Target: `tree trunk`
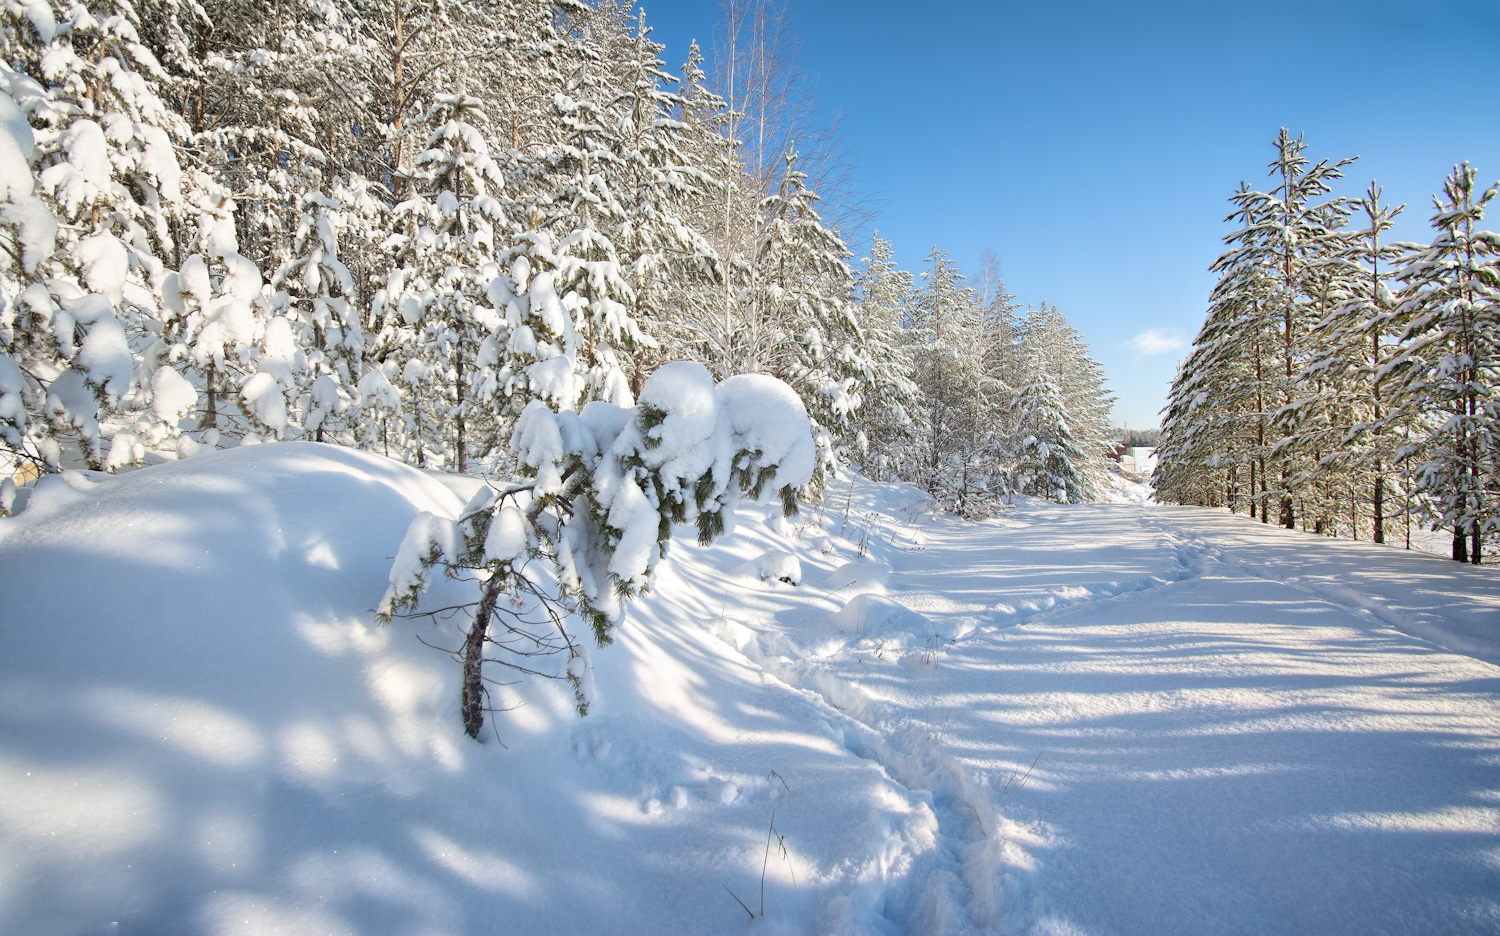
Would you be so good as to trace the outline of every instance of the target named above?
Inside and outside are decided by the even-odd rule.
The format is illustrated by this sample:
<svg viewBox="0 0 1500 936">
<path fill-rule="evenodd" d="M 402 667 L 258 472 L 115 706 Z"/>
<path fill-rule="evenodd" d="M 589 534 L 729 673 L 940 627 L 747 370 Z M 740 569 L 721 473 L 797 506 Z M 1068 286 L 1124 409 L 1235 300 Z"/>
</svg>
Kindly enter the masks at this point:
<svg viewBox="0 0 1500 936">
<path fill-rule="evenodd" d="M 456 466 L 459 473 L 465 473 L 467 468 L 466 456 L 467 432 L 465 413 L 465 378 L 462 340 L 460 339 L 455 349 L 456 381 L 456 391 L 457 401 L 455 418 L 456 438 Z"/>
<path fill-rule="evenodd" d="M 463 658 L 463 680 L 461 704 L 461 712 L 465 730 L 470 737 L 477 739 L 484 722 L 484 707 L 485 691 L 482 675 L 482 668 L 489 621 L 494 611 L 501 589 L 501 576 L 493 576 L 486 582 L 482 591 L 480 603 L 464 645 Z"/>
<path fill-rule="evenodd" d="M 1384 527 L 1384 509 L 1385 487 L 1383 475 L 1377 474 L 1373 495 L 1373 542 L 1383 544 L 1385 540 Z M 1377 472 L 1381 469 L 1378 460 L 1376 466 Z"/>
<path fill-rule="evenodd" d="M 206 408 L 199 428 L 206 429 L 217 429 L 217 372 L 215 363 L 210 362 L 205 374 Z"/>
</svg>

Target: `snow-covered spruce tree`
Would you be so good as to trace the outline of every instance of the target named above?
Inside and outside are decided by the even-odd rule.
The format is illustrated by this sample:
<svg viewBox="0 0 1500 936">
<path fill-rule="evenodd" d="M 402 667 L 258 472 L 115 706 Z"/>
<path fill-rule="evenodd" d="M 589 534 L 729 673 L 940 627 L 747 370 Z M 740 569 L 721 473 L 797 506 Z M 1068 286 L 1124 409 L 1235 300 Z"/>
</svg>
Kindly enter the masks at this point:
<svg viewBox="0 0 1500 936">
<path fill-rule="evenodd" d="M 911 376 L 913 368 L 907 333 L 900 326 L 908 318 L 912 294 L 915 288 L 913 276 L 895 265 L 890 243 L 879 237 L 878 231 L 872 234 L 871 253 L 856 277 L 857 315 L 864 334 L 870 368 L 865 378 L 867 397 L 855 417 L 859 434 L 854 455 L 862 470 L 874 480 L 887 480 L 903 476 L 912 459 L 912 448 L 922 433 L 920 397 Z"/>
<path fill-rule="evenodd" d="M 647 380 L 633 408 L 595 400 L 578 413 L 531 401 L 516 424 L 511 446 L 529 481 L 478 493 L 455 523 L 424 512 L 413 521 L 399 549 L 376 619 L 416 615 L 434 566 L 480 583 L 463 646 L 453 653 L 462 666 L 461 712 L 466 733 L 477 738 L 487 710 L 484 663 L 570 680 L 580 715 L 588 711 L 591 676 L 586 639 L 574 622 L 580 618 L 596 644 L 605 646 L 629 599 L 644 590 L 668 548 L 675 524 L 694 523 L 704 544 L 725 530 L 739 497 L 779 496 L 788 514 L 796 512 L 796 490 L 811 481 L 814 453 L 807 416 L 797 395 L 783 383 L 766 375 L 736 375 L 716 385 L 706 369 L 690 361 L 667 364 Z M 542 658 L 553 653 L 566 656 L 562 670 L 548 672 Z"/>
<path fill-rule="evenodd" d="M 408 197 L 394 210 L 403 228 L 391 237 L 396 263 L 385 288 L 377 294 L 374 311 L 379 324 L 372 355 L 377 362 L 391 362 L 400 367 L 398 382 L 405 404 L 404 447 L 418 465 L 448 465 L 465 472 L 471 455 L 488 455 L 487 435 L 475 436 L 475 427 L 492 419 L 503 314 L 487 297 L 496 276 L 496 224 L 506 231 L 506 219 L 498 196 L 504 182 L 483 138 L 469 119 L 480 103 L 475 97 L 439 94 L 424 120 L 431 129 L 426 146 L 405 174 L 411 181 Z"/>
<path fill-rule="evenodd" d="M 1080 468 L 1086 458 L 1069 425 L 1062 393 L 1049 369 L 1040 361 L 1035 361 L 1032 380 L 1020 388 L 1013 405 L 1015 412 L 1015 437 L 1011 442 L 1014 464 L 1012 469 L 1016 490 L 1021 493 L 1044 498 L 1057 503 L 1078 503 L 1091 500 L 1095 492 L 1093 483 Z"/>
<path fill-rule="evenodd" d="M 1027 381 L 1027 372 L 1023 323 L 1019 316 L 1020 305 L 1006 289 L 997 269 L 981 271 L 986 278 L 985 290 L 989 295 L 983 306 L 982 315 L 986 372 L 996 381 L 997 395 L 996 406 L 999 430 L 1003 438 L 1013 436 L 1014 425 L 1008 421 L 1018 388 Z"/>
<path fill-rule="evenodd" d="M 755 290 L 750 300 L 763 324 L 762 345 L 755 356 L 759 365 L 788 382 L 798 393 L 811 416 L 822 471 L 833 467 L 837 443 L 847 446 L 853 435 L 853 416 L 862 403 L 866 377 L 873 368 L 863 334 L 852 312 L 853 277 L 846 248 L 837 235 L 825 228 L 815 209 L 817 195 L 806 188 L 804 175 L 796 169 L 796 153 L 787 154 L 779 190 L 763 202 L 765 221 L 755 259 Z"/>
<path fill-rule="evenodd" d="M 1434 197 L 1434 242 L 1403 265 L 1396 277 L 1403 283 L 1396 315 L 1403 326 L 1401 350 L 1384 368 L 1400 389 L 1400 409 L 1415 416 L 1419 448 L 1409 456 L 1420 457 L 1419 483 L 1433 501 L 1436 523 L 1453 531 L 1453 559 L 1480 564 L 1486 540 L 1500 534 L 1500 344 L 1500 235 L 1479 229 L 1487 205 L 1497 196 L 1497 186 L 1476 190 L 1476 171 L 1465 162 L 1447 177 L 1441 197 Z"/>
<path fill-rule="evenodd" d="M 1040 491 L 1065 491 L 1066 498 L 1058 502 L 1075 503 L 1095 500 L 1106 475 L 1106 456 L 1112 449 L 1109 415 L 1115 399 L 1108 393 L 1102 368 L 1089 354 L 1087 344 L 1055 307 L 1043 303 L 1040 308 L 1029 311 L 1018 324 L 1020 354 L 1026 365 L 1026 379 L 1014 405 L 1018 424 L 1016 437 L 1036 436 L 1049 447 L 1049 461 L 1058 471 L 1053 482 L 1035 482 L 1039 476 L 1027 472 Z M 1059 395 L 1060 413 L 1056 419 L 1046 414 L 1047 394 L 1039 390 L 1049 384 Z M 1021 419 L 1033 405 L 1043 407 L 1028 420 Z M 1062 468 L 1060 459 L 1067 459 L 1067 468 Z M 1025 386 L 1037 387 L 1028 395 Z"/>
</svg>

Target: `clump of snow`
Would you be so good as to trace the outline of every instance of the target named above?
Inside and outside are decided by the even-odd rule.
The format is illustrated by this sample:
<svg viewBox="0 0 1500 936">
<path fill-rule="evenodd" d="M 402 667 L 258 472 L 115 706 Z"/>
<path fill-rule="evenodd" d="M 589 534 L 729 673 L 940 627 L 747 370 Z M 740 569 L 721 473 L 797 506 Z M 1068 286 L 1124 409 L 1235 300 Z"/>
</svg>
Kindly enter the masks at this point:
<svg viewBox="0 0 1500 936">
<path fill-rule="evenodd" d="M 84 283 L 91 290 L 102 294 L 117 305 L 121 300 L 129 268 L 129 260 L 125 246 L 112 233 L 105 232 L 82 238 L 76 248 L 76 256 L 81 268 Z"/>
<path fill-rule="evenodd" d="M 377 608 L 377 617 L 388 619 L 402 608 L 411 604 L 413 599 L 409 597 L 426 590 L 431 582 L 431 565 L 444 556 L 454 556 L 457 533 L 455 523 L 424 510 L 412 520 L 402 540 L 388 574 L 389 584 Z"/>
<path fill-rule="evenodd" d="M 121 468 L 140 464 L 145 460 L 146 450 L 144 444 L 135 434 L 128 432 L 118 432 L 112 439 L 105 465 L 105 471 L 115 471 Z"/>
<path fill-rule="evenodd" d="M 706 368 L 695 362 L 680 361 L 666 364 L 653 373 L 642 388 L 637 404 L 660 415 L 660 420 L 645 431 L 644 455 L 656 467 L 695 452 L 709 440 L 719 423 L 720 397 Z M 701 474 L 701 469 L 693 473 L 689 467 L 682 474 Z M 704 456 L 711 458 L 714 453 L 706 452 Z"/>
<path fill-rule="evenodd" d="M 815 448 L 810 433 L 806 432 L 807 414 L 801 400 L 789 386 L 773 377 L 759 374 L 747 374 L 729 377 L 719 385 L 717 392 L 727 411 L 737 448 L 761 453 L 761 463 L 775 463 L 779 467 L 766 481 L 767 489 L 776 490 L 786 486 L 801 487 L 810 482 L 814 470 Z"/>
<path fill-rule="evenodd" d="M 43 188 L 52 194 L 69 214 L 76 213 L 80 206 L 95 202 L 107 193 L 111 184 L 111 169 L 106 138 L 100 125 L 88 118 L 80 118 L 73 121 L 58 140 L 66 154 L 66 159 L 43 170 L 38 178 Z"/>
<path fill-rule="evenodd" d="M 35 154 L 35 138 L 34 133 L 24 113 L 8 93 L 0 91 L 0 140 L 8 138 L 21 162 L 8 164 L 0 171 L 7 174 L 0 178 L 0 198 L 12 186 L 22 188 L 11 181 L 19 179 Z M 32 186 L 28 173 L 24 173 L 28 177 L 24 184 L 24 190 L 30 193 Z"/>
<path fill-rule="evenodd" d="M 362 401 L 367 401 L 380 409 L 393 412 L 400 409 L 400 395 L 397 389 L 379 368 L 371 368 L 360 379 L 357 385 L 357 391 Z"/>
<path fill-rule="evenodd" d="M 484 557 L 486 561 L 509 562 L 520 557 L 525 553 L 527 546 L 526 521 L 520 510 L 512 506 L 506 506 L 495 514 L 485 540 Z"/>
<path fill-rule="evenodd" d="M 24 380 L 20 369 L 8 354 L 0 354 L 0 436 L 13 445 L 19 444 L 19 440 L 26 427 L 26 416 L 23 396 Z"/>
<path fill-rule="evenodd" d="M 286 401 L 282 388 L 272 373 L 261 371 L 250 378 L 241 388 L 240 397 L 247 411 L 254 415 L 256 419 L 279 435 L 286 428 L 288 416 Z"/>
<path fill-rule="evenodd" d="M 781 550 L 770 550 L 746 564 L 742 568 L 762 581 L 797 585 L 801 583 L 802 577 L 801 563 L 794 554 Z"/>
<path fill-rule="evenodd" d="M 45 404 L 49 416 L 57 421 L 75 428 L 88 439 L 92 439 L 98 435 L 98 400 L 86 384 L 86 377 L 82 372 L 70 369 L 57 376 L 47 387 Z"/>
<path fill-rule="evenodd" d="M 35 138 L 24 113 L 9 92 L 0 91 L 0 204 L 5 221 L 16 226 L 22 268 L 29 273 L 51 252 L 57 234 L 57 221 L 43 201 L 35 196 L 36 180 L 30 167 L 35 154 Z M 30 80 L 4 69 L 3 78 Z"/>
<path fill-rule="evenodd" d="M 130 387 L 133 365 L 133 357 L 123 327 L 112 315 L 95 320 L 89 327 L 74 362 L 84 373 L 90 383 L 99 388 L 106 400 L 112 403 L 125 394 Z"/>
</svg>

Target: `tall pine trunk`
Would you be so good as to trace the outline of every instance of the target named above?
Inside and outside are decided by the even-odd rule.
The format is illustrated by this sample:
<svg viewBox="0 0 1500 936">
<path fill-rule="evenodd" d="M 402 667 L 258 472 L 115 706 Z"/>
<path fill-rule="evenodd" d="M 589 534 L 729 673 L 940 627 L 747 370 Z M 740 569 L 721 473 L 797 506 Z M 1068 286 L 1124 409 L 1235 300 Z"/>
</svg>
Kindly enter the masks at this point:
<svg viewBox="0 0 1500 936">
<path fill-rule="evenodd" d="M 1373 496 L 1373 542 L 1381 544 L 1385 543 L 1384 518 L 1385 479 L 1381 473 L 1381 464 L 1377 459 Z"/>
</svg>

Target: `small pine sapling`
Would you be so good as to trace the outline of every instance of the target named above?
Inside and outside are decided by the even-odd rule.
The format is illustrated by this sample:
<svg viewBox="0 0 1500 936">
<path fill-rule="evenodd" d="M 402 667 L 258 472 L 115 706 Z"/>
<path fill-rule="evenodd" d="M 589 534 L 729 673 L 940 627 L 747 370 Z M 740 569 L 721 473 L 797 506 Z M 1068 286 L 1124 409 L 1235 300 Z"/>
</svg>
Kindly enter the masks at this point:
<svg viewBox="0 0 1500 936">
<path fill-rule="evenodd" d="M 462 703 L 465 731 L 477 739 L 484 712 L 484 662 L 496 662 L 523 673 L 569 679 L 580 715 L 586 714 L 590 696 L 587 649 L 571 629 L 574 615 L 588 625 L 598 646 L 606 645 L 627 601 L 646 590 L 678 524 L 695 524 L 704 543 L 725 531 L 737 501 L 778 492 L 786 509 L 795 510 L 797 490 L 811 480 L 815 451 L 805 410 L 794 392 L 781 381 L 762 375 L 734 376 L 716 385 L 701 364 L 682 362 L 662 366 L 643 386 L 639 404 L 627 408 L 597 400 L 576 414 L 533 399 L 518 417 L 509 447 L 526 479 L 507 487 L 482 489 L 454 522 L 423 512 L 411 523 L 391 569 L 389 586 L 377 611 L 377 621 L 466 611 L 473 616 L 460 657 L 464 668 Z M 463 606 L 418 613 L 418 603 L 437 565 L 448 575 L 480 582 L 479 599 Z M 568 658 L 563 672 L 543 672 L 536 658 L 561 653 Z"/>
</svg>

